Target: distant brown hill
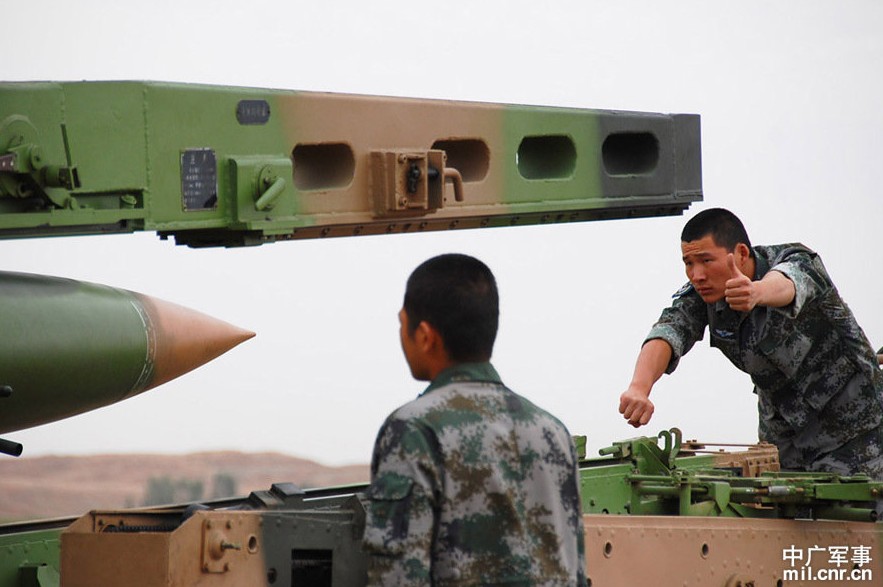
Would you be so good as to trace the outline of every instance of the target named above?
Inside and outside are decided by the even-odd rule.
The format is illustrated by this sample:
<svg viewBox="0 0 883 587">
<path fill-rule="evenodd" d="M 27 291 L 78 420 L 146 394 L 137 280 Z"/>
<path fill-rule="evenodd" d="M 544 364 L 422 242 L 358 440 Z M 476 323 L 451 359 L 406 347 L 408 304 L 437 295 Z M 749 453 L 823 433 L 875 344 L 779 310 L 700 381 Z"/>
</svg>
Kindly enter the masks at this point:
<svg viewBox="0 0 883 587">
<path fill-rule="evenodd" d="M 145 505 L 164 488 L 178 487 L 177 498 L 182 495 L 180 489 L 198 490 L 199 499 L 231 496 L 215 492 L 234 488 L 235 495 L 246 495 L 254 490 L 268 489 L 273 482 L 292 482 L 304 488 L 367 482 L 369 477 L 369 465 L 330 467 L 308 460 L 274 453 L 208 452 L 183 455 L 134 454 L 124 455 L 72 456 L 52 456 L 14 459 L 0 457 L 0 521 L 6 521 L 78 515 L 93 509 L 112 509 Z"/>
</svg>

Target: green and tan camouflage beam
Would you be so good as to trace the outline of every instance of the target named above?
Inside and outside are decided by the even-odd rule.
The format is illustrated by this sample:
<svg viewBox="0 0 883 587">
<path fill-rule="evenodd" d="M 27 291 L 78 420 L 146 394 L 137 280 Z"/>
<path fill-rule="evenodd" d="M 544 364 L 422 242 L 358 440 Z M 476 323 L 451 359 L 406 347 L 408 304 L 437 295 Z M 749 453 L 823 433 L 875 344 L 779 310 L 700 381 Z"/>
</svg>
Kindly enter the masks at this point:
<svg viewBox="0 0 883 587">
<path fill-rule="evenodd" d="M 0 238 L 151 231 L 190 246 L 234 246 L 292 239 L 519 225 L 678 214 L 702 197 L 699 115 L 660 114 L 394 98 L 151 82 L 0 83 Z"/>
</svg>

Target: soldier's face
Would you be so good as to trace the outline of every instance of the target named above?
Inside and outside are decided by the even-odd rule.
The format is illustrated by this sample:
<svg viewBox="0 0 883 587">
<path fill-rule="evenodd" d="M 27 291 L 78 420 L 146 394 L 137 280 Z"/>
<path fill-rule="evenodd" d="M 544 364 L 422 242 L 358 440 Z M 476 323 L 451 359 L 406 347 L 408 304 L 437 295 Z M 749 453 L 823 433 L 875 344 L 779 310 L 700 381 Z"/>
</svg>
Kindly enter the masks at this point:
<svg viewBox="0 0 883 587">
<path fill-rule="evenodd" d="M 687 277 L 694 288 L 706 303 L 714 303 L 724 298 L 725 286 L 731 275 L 727 262 L 727 256 L 730 251 L 723 247 L 716 244 L 712 236 L 708 235 L 697 240 L 681 243 L 683 260 Z"/>
</svg>

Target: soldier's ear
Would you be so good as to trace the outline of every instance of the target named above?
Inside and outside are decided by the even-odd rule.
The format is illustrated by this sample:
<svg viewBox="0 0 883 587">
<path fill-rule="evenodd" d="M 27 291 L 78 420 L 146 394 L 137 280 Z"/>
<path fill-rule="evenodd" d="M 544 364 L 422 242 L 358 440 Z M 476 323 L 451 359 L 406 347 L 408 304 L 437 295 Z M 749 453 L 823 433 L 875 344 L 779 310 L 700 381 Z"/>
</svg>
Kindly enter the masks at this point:
<svg viewBox="0 0 883 587">
<path fill-rule="evenodd" d="M 426 352 L 435 344 L 434 340 L 438 335 L 437 330 L 426 321 L 421 321 L 418 325 L 414 332 L 414 340 L 421 351 Z"/>
<path fill-rule="evenodd" d="M 423 352 L 431 353 L 446 352 L 445 347 L 444 340 L 440 332 L 430 323 L 423 321 L 418 326 L 418 330 L 420 334 L 419 343 Z"/>
<path fill-rule="evenodd" d="M 747 261 L 750 257 L 751 252 L 748 246 L 744 243 L 738 243 L 735 248 L 734 251 L 735 260 L 737 261 L 737 265 L 741 268 Z"/>
</svg>

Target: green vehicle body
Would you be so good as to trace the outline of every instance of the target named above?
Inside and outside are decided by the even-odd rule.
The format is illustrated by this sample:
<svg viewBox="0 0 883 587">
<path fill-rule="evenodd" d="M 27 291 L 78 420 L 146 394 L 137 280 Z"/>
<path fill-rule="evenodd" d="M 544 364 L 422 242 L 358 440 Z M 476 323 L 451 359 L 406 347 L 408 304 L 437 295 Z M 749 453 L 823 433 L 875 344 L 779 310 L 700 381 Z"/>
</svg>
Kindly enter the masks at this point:
<svg viewBox="0 0 883 587">
<path fill-rule="evenodd" d="M 0 239 L 149 231 L 192 247 L 257 245 L 283 240 L 510 226 L 680 214 L 702 196 L 699 116 L 419 100 L 146 82 L 0 83 Z M 780 472 L 775 448 L 760 445 L 741 451 L 709 451 L 674 430 L 616 443 L 580 465 L 588 570 L 593 586 L 661 584 L 726 586 L 814 584 L 784 559 L 783 551 L 834 545 L 871 555 L 843 570 L 867 572 L 880 581 L 883 528 L 877 521 L 883 484 L 869 479 Z M 0 526 L 0 587 L 35 585 L 95 586 L 364 585 L 365 558 L 359 546 L 364 520 L 359 485 L 307 491 L 282 483 L 244 498 L 191 507 L 186 504 L 156 509 L 92 512 L 79 518 Z"/>
<path fill-rule="evenodd" d="M 10 526 L 0 533 L 0 586 L 32 587 L 52 585 L 58 585 L 60 580 L 60 530 L 67 521 L 56 522 L 43 522 L 30 524 L 19 531 L 17 526 Z"/>
<path fill-rule="evenodd" d="M 842 568 L 841 580 L 872 583 L 883 569 L 875 554 L 883 544 L 883 529 L 877 521 L 883 484 L 860 476 L 845 478 L 824 474 L 793 474 L 780 471 L 774 446 L 756 445 L 741 451 L 717 451 L 693 442 L 683 443 L 677 430 L 615 443 L 601 457 L 581 460 L 581 488 L 586 536 L 588 574 L 593 585 L 676 584 L 699 585 L 809 585 L 803 565 L 791 569 L 783 559 L 784 552 L 807 552 L 829 545 L 870 554 L 870 561 Z M 302 490 L 290 484 L 282 483 L 240 499 L 154 509 L 92 512 L 76 520 L 58 520 L 58 529 L 25 531 L 27 525 L 10 526 L 0 540 L 0 552 L 4 552 L 3 585 L 56 585 L 60 576 L 65 586 L 192 586 L 265 585 L 364 586 L 366 558 L 359 547 L 365 514 L 359 496 L 365 485 Z"/>
</svg>

